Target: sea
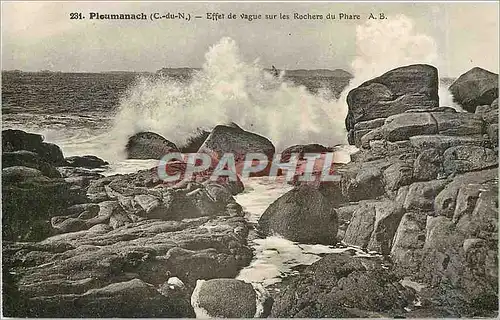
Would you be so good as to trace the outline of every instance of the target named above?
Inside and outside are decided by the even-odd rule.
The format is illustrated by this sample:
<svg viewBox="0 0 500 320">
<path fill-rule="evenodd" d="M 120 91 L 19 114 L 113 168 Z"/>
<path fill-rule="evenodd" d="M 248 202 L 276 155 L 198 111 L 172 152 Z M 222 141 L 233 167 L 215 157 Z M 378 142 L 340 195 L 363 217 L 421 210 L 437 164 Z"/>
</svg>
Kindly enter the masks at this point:
<svg viewBox="0 0 500 320">
<path fill-rule="evenodd" d="M 45 141 L 59 145 L 65 156 L 94 155 L 102 158 L 111 164 L 100 173 L 106 175 L 129 173 L 157 166 L 157 160 L 127 160 L 124 149 L 129 136 L 142 131 L 153 131 L 180 146 L 200 130 L 209 130 L 217 125 L 234 122 L 244 129 L 264 136 L 271 140 L 279 152 L 290 145 L 316 143 L 337 148 L 342 155 L 342 162 L 349 162 L 350 156 L 357 149 L 347 144 L 344 119 L 347 114 L 346 98 L 348 91 L 368 79 L 365 72 L 364 77 L 334 76 L 314 71 L 303 71 L 290 74 L 282 70 L 277 77 L 258 61 L 248 62 L 243 59 L 234 40 L 225 37 L 206 52 L 204 65 L 197 69 L 185 68 L 159 72 L 117 72 L 83 73 L 2 71 L 2 129 L 19 129 L 44 135 Z M 255 238 L 251 244 L 255 251 L 252 263 L 241 271 L 239 279 L 269 286 L 280 282 L 283 278 L 296 273 L 298 267 L 312 264 L 325 254 L 353 249 L 358 255 L 373 256 L 378 254 L 364 252 L 358 248 L 302 244 L 289 241 L 278 236 Z M 245 210 L 249 223 L 256 223 L 267 207 L 283 194 L 290 190 L 291 186 L 279 180 L 271 181 L 264 177 L 245 180 L 245 191 L 235 197 Z M 450 101 L 446 88 L 454 79 L 441 79 L 440 94 L 444 101 Z M 382 74 L 372 73 L 371 78 Z"/>
</svg>

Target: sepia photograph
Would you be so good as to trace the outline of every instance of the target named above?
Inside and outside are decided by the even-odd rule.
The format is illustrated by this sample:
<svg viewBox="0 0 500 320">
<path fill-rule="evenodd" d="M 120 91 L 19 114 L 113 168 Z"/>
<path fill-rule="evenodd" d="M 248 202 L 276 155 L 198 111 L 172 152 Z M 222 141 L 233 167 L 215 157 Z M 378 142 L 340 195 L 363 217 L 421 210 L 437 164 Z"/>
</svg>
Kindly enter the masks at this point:
<svg viewBox="0 0 500 320">
<path fill-rule="evenodd" d="M 241 1 L 2 1 L 1 8 L 2 239 L 2 318 L 498 318 L 498 157 L 499 1 L 418 2 L 346 1 L 305 2 Z"/>
</svg>

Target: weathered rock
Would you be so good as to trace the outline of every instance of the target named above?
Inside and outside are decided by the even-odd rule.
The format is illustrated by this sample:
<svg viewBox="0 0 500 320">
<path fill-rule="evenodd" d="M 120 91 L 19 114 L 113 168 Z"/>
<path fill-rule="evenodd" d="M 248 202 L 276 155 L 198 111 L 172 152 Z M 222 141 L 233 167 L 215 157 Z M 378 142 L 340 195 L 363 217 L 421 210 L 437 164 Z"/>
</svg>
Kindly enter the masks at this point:
<svg viewBox="0 0 500 320">
<path fill-rule="evenodd" d="M 490 139 L 490 140 L 492 143 L 492 145 L 498 147 L 498 139 L 499 137 L 498 124 L 490 124 L 487 129 L 487 134 Z"/>
<path fill-rule="evenodd" d="M 345 198 L 352 202 L 368 199 L 373 199 L 383 195 L 385 191 L 382 172 L 390 165 L 390 162 L 384 159 L 358 164 L 353 164 L 349 168 L 342 172 L 342 182 L 341 180 L 342 193 Z"/>
<path fill-rule="evenodd" d="M 209 154 L 212 158 L 212 166 L 215 167 L 220 159 L 226 154 L 231 154 L 234 158 L 236 162 L 236 167 L 239 167 L 244 161 L 246 154 L 251 153 L 258 153 L 266 155 L 270 164 L 275 151 L 273 144 L 266 138 L 256 134 L 237 128 L 220 125 L 215 127 L 197 152 Z M 253 174 L 257 176 L 265 174 L 265 170 L 259 173 Z"/>
<path fill-rule="evenodd" d="M 91 155 L 87 155 L 83 156 L 74 156 L 65 158 L 66 162 L 66 166 L 71 167 L 78 167 L 89 168 L 91 168 L 89 169 L 102 167 L 108 165 L 109 163 L 95 156 Z"/>
<path fill-rule="evenodd" d="M 172 299 L 174 297 L 166 297 L 159 293 L 155 287 L 138 279 L 133 279 L 128 281 L 114 283 L 104 287 L 89 290 L 81 294 L 67 294 L 50 297 L 36 297 L 30 298 L 28 304 L 30 309 L 24 311 L 27 316 L 32 317 L 83 317 L 102 318 L 121 317 L 125 318 L 132 317 L 194 317 L 193 311 L 185 301 Z"/>
<path fill-rule="evenodd" d="M 395 201 L 361 201 L 358 207 L 354 212 L 344 237 L 343 242 L 347 244 L 369 249 L 369 250 L 381 252 L 383 254 L 388 254 L 391 246 L 392 240 L 400 220 L 403 214 L 402 204 Z"/>
<path fill-rule="evenodd" d="M 478 135 L 483 134 L 483 121 L 473 114 L 463 112 L 455 113 L 434 112 L 430 113 L 437 123 L 438 133 L 442 135 L 459 136 L 467 136 Z"/>
<path fill-rule="evenodd" d="M 482 135 L 464 136 L 431 135 L 417 135 L 409 138 L 411 145 L 418 150 L 435 149 L 441 152 L 449 148 L 454 146 L 467 145 L 484 146 L 488 146 L 489 142 L 487 138 L 486 140 Z"/>
<path fill-rule="evenodd" d="M 264 318 L 268 316 L 271 310 L 272 301 L 268 293 L 261 285 L 246 283 L 240 280 L 232 279 L 213 279 L 208 281 L 202 280 L 198 280 L 191 299 L 191 303 L 198 318 L 214 317 L 223 318 Z"/>
<path fill-rule="evenodd" d="M 40 156 L 42 160 L 56 166 L 65 164 L 64 158 L 61 150 L 57 145 L 49 143 L 43 142 L 43 137 L 37 134 L 27 133 L 21 130 L 8 129 L 2 131 L 2 151 L 7 152 L 24 150 L 34 152 Z"/>
<path fill-rule="evenodd" d="M 460 173 L 479 170 L 498 165 L 497 153 L 490 149 L 478 146 L 469 146 L 457 146 L 449 148 L 445 151 L 443 157 L 444 159 L 443 164 L 444 172 L 448 174 L 455 173 Z"/>
<path fill-rule="evenodd" d="M 321 192 L 312 187 L 304 185 L 293 189 L 279 198 L 269 206 L 259 220 L 259 231 L 266 235 L 278 234 L 289 240 L 305 243 L 315 243 L 332 245 L 338 242 L 336 238 L 338 225 L 336 212 L 328 198 L 324 197 Z"/>
<path fill-rule="evenodd" d="M 497 219 L 498 209 L 498 181 L 492 181 L 477 185 L 468 185 L 467 188 L 461 188 L 457 197 L 457 205 L 453 217 L 453 222 L 457 224 L 457 229 L 469 237 L 483 239 L 489 241 L 497 239 L 498 223 Z"/>
<path fill-rule="evenodd" d="M 378 118 L 373 120 L 363 121 L 359 122 L 354 125 L 354 129 L 350 130 L 351 134 L 353 137 L 353 142 L 348 142 L 357 146 L 357 147 L 361 146 L 361 138 L 372 130 L 381 126 L 384 124 L 385 118 Z"/>
<path fill-rule="evenodd" d="M 249 263 L 252 255 L 246 244 L 248 226 L 243 218 L 219 218 L 211 219 L 203 218 L 180 221 L 143 220 L 114 230 L 96 225 L 92 229 L 71 233 L 66 233 L 48 238 L 42 242 L 4 244 L 3 249 L 4 262 L 9 266 L 9 271 L 18 275 L 12 285 L 26 301 L 25 308 L 10 316 L 34 316 L 55 317 L 84 315 L 89 316 L 140 316 L 183 317 L 194 316 L 192 310 L 188 313 L 174 312 L 173 305 L 184 306 L 190 300 L 181 300 L 170 296 L 160 301 L 154 300 L 162 296 L 142 291 L 144 287 L 151 288 L 164 294 L 163 285 L 170 277 L 177 277 L 189 288 L 193 288 L 197 279 L 226 278 L 235 277 L 241 268 Z M 111 290 L 131 280 L 142 284 L 134 289 L 144 297 L 140 298 L 131 293 L 125 293 L 121 290 Z M 101 310 L 106 301 L 133 304 L 125 309 L 131 313 L 125 315 L 116 309 Z M 92 296 L 96 303 L 89 302 L 75 307 L 80 312 L 69 310 L 69 303 L 77 300 L 90 301 Z M 122 297 L 128 295 L 142 305 Z M 151 300 L 157 301 L 152 304 L 146 302 Z M 166 311 L 160 314 L 158 310 Z"/>
<path fill-rule="evenodd" d="M 391 258 L 395 265 L 395 269 L 403 276 L 413 274 L 417 274 L 419 270 L 422 257 L 422 250 L 424 246 L 426 233 L 426 224 L 427 216 L 425 213 L 417 212 L 406 212 L 402 218 L 396 232 L 391 250 Z"/>
<path fill-rule="evenodd" d="M 390 141 L 396 141 L 407 140 L 410 136 L 425 134 L 433 134 L 438 133 L 438 126 L 431 113 L 404 113 L 402 114 L 398 114 L 387 118 L 384 124 L 381 128 L 386 139 Z"/>
<path fill-rule="evenodd" d="M 40 240 L 52 234 L 52 232 L 49 221 L 51 217 L 57 215 L 67 207 L 73 204 L 85 201 L 84 197 L 81 190 L 72 188 L 68 183 L 61 179 L 51 179 L 42 175 L 42 173 L 36 169 L 24 167 L 10 167 L 2 169 L 2 234 L 4 240 L 25 241 L 29 241 Z"/>
<path fill-rule="evenodd" d="M 418 181 L 427 181 L 437 179 L 438 175 L 442 170 L 442 156 L 437 149 L 430 148 L 422 151 L 418 156 L 414 163 L 413 174 L 414 179 Z"/>
<path fill-rule="evenodd" d="M 413 161 L 404 161 L 400 160 L 391 164 L 388 168 L 384 170 L 383 175 L 384 183 L 386 191 L 397 191 L 400 187 L 411 184 L 413 181 Z"/>
<path fill-rule="evenodd" d="M 178 148 L 171 142 L 167 140 L 163 137 L 155 133 L 151 132 L 141 132 L 130 137 L 126 146 L 127 157 L 130 159 L 160 159 L 167 154 L 173 152 L 179 152 Z"/>
<path fill-rule="evenodd" d="M 410 185 L 409 188 L 408 193 L 404 202 L 404 208 L 408 211 L 432 211 L 434 202 L 434 200 L 440 191 L 447 185 L 448 181 L 446 180 L 433 180 L 426 182 L 416 182 Z"/>
<path fill-rule="evenodd" d="M 372 259 L 353 257 L 345 254 L 329 254 L 305 269 L 300 276 L 292 280 L 280 293 L 275 299 L 271 315 L 275 318 L 289 317 L 304 318 L 314 318 L 327 317 L 331 318 L 350 317 L 384 316 L 404 313 L 404 308 L 409 305 L 414 297 L 413 292 L 399 284 L 392 273 L 383 267 L 382 263 L 377 258 Z"/>
<path fill-rule="evenodd" d="M 5 168 L 15 166 L 21 166 L 33 168 L 41 171 L 43 175 L 44 175 L 50 178 L 60 178 L 61 175 L 54 166 L 43 160 L 37 153 L 31 151 L 21 150 L 20 151 L 6 152 L 2 152 L 2 168 Z"/>
<path fill-rule="evenodd" d="M 489 124 L 497 124 L 498 122 L 498 98 L 489 105 L 487 105 L 477 106 L 475 113 L 476 115 L 480 116 L 483 120 L 484 121 Z"/>
<path fill-rule="evenodd" d="M 498 97 L 498 74 L 493 73 L 478 67 L 476 67 L 461 75 L 449 88 L 449 89 L 453 96 L 455 101 L 459 104 L 466 110 L 470 112 L 474 112 L 477 106 L 481 105 L 490 104 Z"/>
<path fill-rule="evenodd" d="M 461 188 L 470 185 L 475 185 L 498 180 L 498 173 L 497 169 L 491 169 L 475 172 L 465 173 L 465 174 L 456 176 L 436 197 L 434 201 L 434 210 L 437 215 L 445 216 L 449 218 L 453 217 L 456 207 L 457 201 L 457 197 Z"/>
<path fill-rule="evenodd" d="M 446 304 L 461 316 L 474 316 L 488 315 L 498 309 L 498 264 L 496 255 L 498 248 L 496 236 L 498 231 L 491 232 L 496 238 L 486 237 L 488 240 L 470 238 L 464 230 L 459 230 L 451 220 L 443 216 L 428 218 L 426 239 L 420 273 L 421 277 L 428 283 L 439 289 L 436 295 L 436 300 Z M 489 206 L 492 210 L 477 209 L 483 213 L 475 216 L 476 218 L 489 216 L 488 220 L 497 215 L 499 209 Z M 492 197 L 487 198 L 496 198 L 497 189 Z M 468 222 L 464 224 L 471 226 Z"/>
<path fill-rule="evenodd" d="M 390 142 L 386 140 L 369 140 L 369 149 L 361 149 L 356 153 L 351 155 L 351 161 L 360 163 L 365 162 L 376 160 L 388 157 L 392 157 L 398 155 L 409 155 L 414 153 L 413 147 L 411 145 L 408 141 L 402 141 Z"/>
<path fill-rule="evenodd" d="M 413 65 L 395 69 L 386 73 L 381 76 L 364 83 L 357 88 L 350 91 L 347 98 L 349 109 L 348 115 L 346 119 L 346 128 L 348 131 L 354 128 L 355 124 L 359 122 L 381 118 L 385 118 L 392 115 L 401 113 L 410 109 L 414 109 L 416 105 L 420 108 L 432 108 L 438 106 L 438 80 L 437 69 L 428 65 Z"/>
</svg>

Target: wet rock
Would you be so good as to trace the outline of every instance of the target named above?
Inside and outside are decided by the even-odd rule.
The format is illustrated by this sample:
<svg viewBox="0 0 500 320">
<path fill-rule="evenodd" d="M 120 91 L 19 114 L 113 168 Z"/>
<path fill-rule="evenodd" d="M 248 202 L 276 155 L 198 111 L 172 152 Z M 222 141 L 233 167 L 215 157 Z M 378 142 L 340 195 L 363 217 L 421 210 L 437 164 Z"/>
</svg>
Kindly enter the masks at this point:
<svg viewBox="0 0 500 320">
<path fill-rule="evenodd" d="M 42 174 L 50 178 L 60 178 L 61 175 L 54 166 L 42 160 L 42 159 L 37 153 L 29 151 L 23 150 L 19 150 L 21 151 L 5 152 L 2 153 L 2 168 L 4 168 L 16 166 L 20 166 L 32 168 L 39 170 L 43 173 Z"/>
<path fill-rule="evenodd" d="M 374 258 L 370 259 L 350 256 L 348 253 L 342 254 L 329 254 L 305 269 L 303 273 L 291 281 L 275 298 L 271 316 L 277 318 L 287 317 L 312 318 L 366 317 L 370 314 L 381 316 L 392 314 L 404 313 L 404 307 L 408 306 L 414 297 L 413 291 L 404 287 L 397 282 L 392 272 L 384 268 L 380 260 Z"/>
<path fill-rule="evenodd" d="M 24 150 L 34 152 L 40 156 L 42 160 L 56 166 L 64 164 L 64 158 L 61 150 L 57 145 L 49 143 L 43 142 L 44 139 L 41 135 L 29 133 L 19 130 L 8 129 L 2 131 L 2 151 L 7 152 Z"/>
<path fill-rule="evenodd" d="M 203 144 L 206 139 L 210 134 L 210 132 L 205 130 L 198 129 L 195 134 L 191 136 L 187 139 L 186 143 L 179 147 L 179 150 L 183 153 L 196 153 Z"/>
<path fill-rule="evenodd" d="M 263 318 L 268 316 L 271 309 L 272 301 L 268 293 L 261 285 L 246 283 L 242 281 L 234 279 L 213 279 L 208 281 L 202 280 L 198 280 L 191 299 L 192 305 L 196 313 L 197 317 L 202 318 L 208 317 L 231 318 Z"/>
<path fill-rule="evenodd" d="M 103 167 L 109 164 L 109 163 L 95 156 L 90 155 L 87 155 L 83 156 L 74 156 L 65 158 L 66 162 L 66 166 L 71 167 L 76 167 L 91 168 L 89 169 Z"/>
<path fill-rule="evenodd" d="M 259 231 L 266 235 L 278 234 L 289 240 L 304 243 L 317 243 L 321 244 L 332 245 L 337 242 L 336 238 L 338 225 L 336 212 L 328 198 L 324 197 L 321 192 L 312 187 L 304 185 L 293 189 L 282 196 L 269 206 L 259 220 Z"/>
<path fill-rule="evenodd" d="M 311 153 L 318 153 L 331 152 L 332 150 L 331 149 L 319 144 L 309 144 L 305 145 L 294 145 L 287 148 L 281 153 L 281 157 L 280 162 L 289 162 L 290 160 L 291 154 L 297 154 L 299 160 L 305 159 L 304 158 L 304 154 Z"/>
<path fill-rule="evenodd" d="M 456 146 L 447 149 L 444 153 L 443 168 L 445 173 L 449 174 L 454 173 L 460 173 L 479 170 L 498 165 L 497 153 L 490 149 L 478 146 Z"/>
<path fill-rule="evenodd" d="M 155 133 L 151 132 L 141 132 L 130 137 L 126 146 L 127 158 L 132 159 L 160 159 L 167 154 L 173 152 L 179 152 L 178 148 L 171 142 L 167 140 L 163 137 Z"/>
<path fill-rule="evenodd" d="M 455 101 L 459 104 L 466 110 L 470 112 L 474 112 L 477 106 L 482 105 L 491 104 L 498 96 L 498 74 L 493 73 L 481 68 L 475 67 L 460 76 L 449 88 L 449 89 L 453 96 Z"/>
<path fill-rule="evenodd" d="M 411 184 L 413 181 L 413 161 L 398 161 L 391 164 L 388 168 L 384 170 L 383 175 L 385 189 L 389 191 L 394 191 L 399 189 L 400 187 Z"/>
<path fill-rule="evenodd" d="M 213 167 L 222 158 L 224 154 L 229 154 L 233 155 L 236 162 L 236 167 L 240 167 L 245 158 L 246 154 L 251 153 L 258 153 L 266 155 L 271 163 L 271 161 L 275 151 L 273 144 L 268 139 L 257 134 L 233 127 L 218 125 L 212 131 L 198 151 L 198 152 L 209 154 L 213 160 Z M 265 174 L 265 170 L 255 174 L 257 176 Z"/>
<path fill-rule="evenodd" d="M 412 65 L 391 70 L 381 76 L 364 83 L 357 88 L 350 91 L 347 98 L 349 109 L 348 115 L 346 119 L 346 127 L 348 131 L 354 128 L 354 125 L 359 122 L 381 118 L 386 118 L 392 115 L 401 113 L 417 106 L 421 108 L 429 107 L 430 108 L 438 106 L 438 78 L 436 68 L 428 65 Z"/>
</svg>

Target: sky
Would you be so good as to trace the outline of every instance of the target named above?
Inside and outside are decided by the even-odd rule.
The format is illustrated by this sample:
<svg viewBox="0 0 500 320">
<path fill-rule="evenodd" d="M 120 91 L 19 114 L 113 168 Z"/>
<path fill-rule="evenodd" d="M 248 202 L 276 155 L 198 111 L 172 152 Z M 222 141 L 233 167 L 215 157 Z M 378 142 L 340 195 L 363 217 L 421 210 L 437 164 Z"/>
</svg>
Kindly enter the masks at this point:
<svg viewBox="0 0 500 320">
<path fill-rule="evenodd" d="M 72 72 L 130 71 L 155 71 L 164 67 L 200 67 L 204 64 L 206 51 L 223 37 L 228 36 L 235 40 L 244 59 L 248 61 L 259 59 L 259 63 L 267 68 L 273 65 L 280 69 L 341 69 L 352 71 L 352 62 L 367 46 L 359 46 L 356 39 L 356 27 L 366 22 L 369 13 L 384 13 L 387 19 L 377 23 L 389 23 L 396 15 L 403 14 L 413 21 L 415 34 L 431 37 L 435 43 L 440 62 L 440 75 L 445 76 L 457 76 L 476 66 L 498 73 L 499 49 L 498 1 L 485 3 L 246 3 L 98 2 L 2 2 L 2 70 L 18 69 L 28 71 L 45 70 Z M 260 14 L 299 13 L 335 14 L 344 13 L 361 15 L 362 19 L 357 21 L 321 20 L 260 20 L 256 21 L 232 20 L 210 21 L 205 18 L 208 12 Z M 89 12 L 108 13 L 170 13 L 183 12 L 205 17 L 192 21 L 171 20 L 149 21 L 98 21 L 89 19 Z M 82 20 L 71 20 L 68 15 L 72 12 L 80 12 L 87 18 Z"/>
</svg>

